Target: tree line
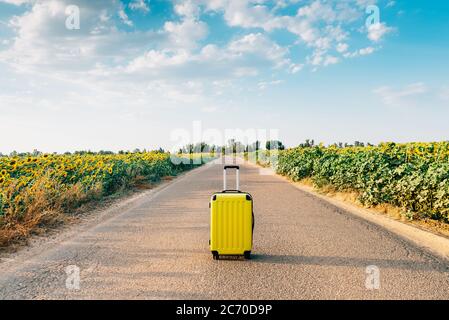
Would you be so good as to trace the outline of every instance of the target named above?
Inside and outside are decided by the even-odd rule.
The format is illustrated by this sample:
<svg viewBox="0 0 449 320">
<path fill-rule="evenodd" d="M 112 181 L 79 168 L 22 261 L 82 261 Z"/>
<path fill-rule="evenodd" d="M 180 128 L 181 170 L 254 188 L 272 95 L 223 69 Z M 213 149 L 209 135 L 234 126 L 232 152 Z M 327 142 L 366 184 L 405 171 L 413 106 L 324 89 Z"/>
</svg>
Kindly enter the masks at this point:
<svg viewBox="0 0 449 320">
<path fill-rule="evenodd" d="M 234 139 L 230 139 L 227 144 L 220 146 L 203 142 L 188 144 L 178 150 L 178 153 L 190 154 L 193 153 L 209 153 L 213 154 L 218 153 L 227 154 L 232 153 L 253 152 L 261 150 L 284 150 L 285 146 L 281 140 L 272 140 L 264 142 L 256 141 L 250 144 L 245 144 Z M 93 151 L 87 150 L 83 151 L 65 152 L 64 155 L 100 155 L 123 154 L 137 153 L 154 152 L 159 152 L 163 153 L 166 151 L 162 148 L 149 150 L 137 148 L 133 150 L 121 150 L 117 152 L 107 150 Z M 375 146 L 373 144 L 356 141 L 353 143 L 347 143 L 339 142 L 328 145 L 339 148 L 354 147 Z M 0 151 L 0 157 L 9 156 L 11 157 L 38 156 L 44 153 L 35 149 L 33 152 L 21 152 L 14 151 L 9 154 L 2 154 Z M 302 147 L 304 148 L 316 146 L 314 139 L 306 139 L 304 142 L 299 144 L 298 147 Z M 59 154 L 55 152 L 54 155 Z"/>
</svg>

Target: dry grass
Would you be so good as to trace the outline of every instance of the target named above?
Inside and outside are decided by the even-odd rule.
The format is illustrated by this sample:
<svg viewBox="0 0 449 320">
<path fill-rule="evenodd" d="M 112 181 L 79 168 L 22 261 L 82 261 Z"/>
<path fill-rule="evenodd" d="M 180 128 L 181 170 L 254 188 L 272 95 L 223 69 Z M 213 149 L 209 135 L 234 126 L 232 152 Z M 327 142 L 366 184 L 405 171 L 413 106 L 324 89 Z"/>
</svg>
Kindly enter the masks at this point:
<svg viewBox="0 0 449 320">
<path fill-rule="evenodd" d="M 6 193 L 18 193 L 19 196 L 15 202 L 5 210 L 5 214 L 0 217 L 0 249 L 13 245 L 26 243 L 27 238 L 31 235 L 36 234 L 44 234 L 47 230 L 52 229 L 69 221 L 73 220 L 72 214 L 82 205 L 93 200 L 100 199 L 102 195 L 101 185 L 97 185 L 87 192 L 82 189 L 81 185 L 76 184 L 66 189 L 58 188 L 49 176 L 44 176 L 36 180 L 32 188 L 24 188 L 20 189 L 17 185 L 11 185 L 6 191 Z"/>
<path fill-rule="evenodd" d="M 19 191 L 21 201 L 6 209 L 4 215 L 0 217 L 0 251 L 13 251 L 17 248 L 27 243 L 27 239 L 32 235 L 42 235 L 49 231 L 65 224 L 74 222 L 86 212 L 93 210 L 109 202 L 126 194 L 154 188 L 156 184 L 150 181 L 145 176 L 137 176 L 130 185 L 124 186 L 113 194 L 109 196 L 105 197 L 100 183 L 87 191 L 82 188 L 81 184 L 76 184 L 71 186 L 66 189 L 62 189 L 52 180 L 50 176 L 45 176 L 38 179 L 34 184 L 33 188 L 25 188 Z M 11 185 L 6 192 L 11 193 L 17 192 L 18 189 L 16 185 Z M 165 181 L 170 181 L 175 177 L 169 176 L 161 179 Z"/>
<path fill-rule="evenodd" d="M 136 189 L 139 190 L 145 190 L 152 189 L 154 186 L 154 184 L 145 177 L 143 176 L 137 176 L 134 180 L 131 186 L 131 187 Z"/>
<path fill-rule="evenodd" d="M 52 210 L 39 211 L 35 212 L 30 210 L 19 219 L 11 218 L 8 216 L 0 217 L 0 248 L 4 248 L 12 244 L 23 244 L 30 235 L 35 234 L 41 234 L 47 231 L 48 229 L 53 228 L 69 220 L 69 218 L 60 212 Z"/>
</svg>

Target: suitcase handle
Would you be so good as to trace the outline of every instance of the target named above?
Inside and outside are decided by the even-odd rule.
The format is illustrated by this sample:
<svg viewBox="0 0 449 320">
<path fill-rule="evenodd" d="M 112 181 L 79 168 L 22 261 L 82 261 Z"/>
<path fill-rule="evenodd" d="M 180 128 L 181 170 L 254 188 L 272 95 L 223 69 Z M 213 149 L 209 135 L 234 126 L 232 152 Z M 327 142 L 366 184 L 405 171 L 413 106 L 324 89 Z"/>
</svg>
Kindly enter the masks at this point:
<svg viewBox="0 0 449 320">
<path fill-rule="evenodd" d="M 223 176 L 223 180 L 224 192 L 228 191 L 232 191 L 230 190 L 227 190 L 227 186 L 226 171 L 228 169 L 236 169 L 236 190 L 232 190 L 233 191 L 239 191 L 239 166 L 233 165 L 226 165 L 225 167 L 224 165 Z"/>
<path fill-rule="evenodd" d="M 225 167 L 224 165 L 224 170 L 229 169 L 235 169 L 239 170 L 239 166 L 237 165 L 226 165 Z"/>
</svg>

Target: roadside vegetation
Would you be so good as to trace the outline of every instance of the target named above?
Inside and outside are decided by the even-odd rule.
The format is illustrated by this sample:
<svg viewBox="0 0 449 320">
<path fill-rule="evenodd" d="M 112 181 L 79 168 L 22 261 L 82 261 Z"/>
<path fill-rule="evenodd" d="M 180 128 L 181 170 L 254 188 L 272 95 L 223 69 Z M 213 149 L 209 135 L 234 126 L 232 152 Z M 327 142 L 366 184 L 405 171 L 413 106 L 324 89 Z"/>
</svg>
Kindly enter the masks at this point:
<svg viewBox="0 0 449 320">
<path fill-rule="evenodd" d="M 287 177 L 293 181 L 311 185 L 317 190 L 329 194 L 340 193 L 363 206 L 394 211 L 407 219 L 417 221 L 431 220 L 444 225 L 446 231 L 449 221 L 449 142 L 429 143 L 383 143 L 376 146 L 359 142 L 352 144 L 315 145 L 314 140 L 308 140 L 297 147 L 288 149 L 280 141 L 258 142 L 246 145 L 231 139 L 226 146 L 215 146 L 201 143 L 184 146 L 177 155 L 167 153 L 162 150 L 148 152 L 142 151 L 112 153 L 103 151 L 98 153 L 80 152 L 73 154 L 12 154 L 8 156 L 0 156 L 0 248 L 58 224 L 77 214 L 79 208 L 85 204 L 98 202 L 112 195 L 137 188 L 146 188 L 165 177 L 171 177 L 200 165 L 220 155 L 242 156 L 263 166 L 271 166 L 279 174 Z"/>
<path fill-rule="evenodd" d="M 404 144 L 384 143 L 377 145 L 364 145 L 360 143 L 352 145 L 337 144 L 326 147 L 322 145 L 314 145 L 312 140 L 308 142 L 298 147 L 281 151 L 258 151 L 256 156 L 252 155 L 259 164 L 272 166 L 278 174 L 283 175 L 296 182 L 303 181 L 312 184 L 316 189 L 335 192 L 342 192 L 355 194 L 357 200 L 366 207 L 372 207 L 388 205 L 399 209 L 402 215 L 411 220 L 429 219 L 449 223 L 449 142 L 431 143 L 408 143 Z"/>
<path fill-rule="evenodd" d="M 28 154 L 5 156 L 0 157 L 0 248 L 26 238 L 31 234 L 59 224 L 69 217 L 75 214 L 77 209 L 84 204 L 101 200 L 108 196 L 140 186 L 147 186 L 166 177 L 175 176 L 183 171 L 191 169 L 206 162 L 209 158 L 202 155 L 192 154 L 175 156 L 159 151 L 151 152 L 123 152 L 116 154 L 109 152 L 94 153 L 88 152 L 79 152 L 75 154 Z"/>
</svg>

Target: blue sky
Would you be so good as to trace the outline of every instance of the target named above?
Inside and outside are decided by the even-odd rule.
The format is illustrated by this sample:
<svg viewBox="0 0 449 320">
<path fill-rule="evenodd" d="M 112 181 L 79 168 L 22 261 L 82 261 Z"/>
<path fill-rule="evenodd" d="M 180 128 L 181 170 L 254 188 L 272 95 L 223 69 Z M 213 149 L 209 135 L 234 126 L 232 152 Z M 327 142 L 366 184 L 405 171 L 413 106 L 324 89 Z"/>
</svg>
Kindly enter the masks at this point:
<svg viewBox="0 0 449 320">
<path fill-rule="evenodd" d="M 346 0 L 342 1 L 308 0 L 126 0 L 0 0 L 0 152 L 41 150 L 63 152 L 83 149 L 110 150 L 163 147 L 170 150 L 185 140 L 209 140 L 219 144 L 233 134 L 232 130 L 275 132 L 288 146 L 294 146 L 308 138 L 326 143 L 362 141 L 376 143 L 383 141 L 439 141 L 449 139 L 449 3 L 445 1 L 391 0 Z M 373 11 L 366 8 L 377 8 L 381 19 L 370 19 Z M 70 5 L 79 8 L 79 30 L 74 23 L 77 14 Z M 201 134 L 194 134 L 194 126 L 200 120 L 202 129 Z"/>
</svg>

